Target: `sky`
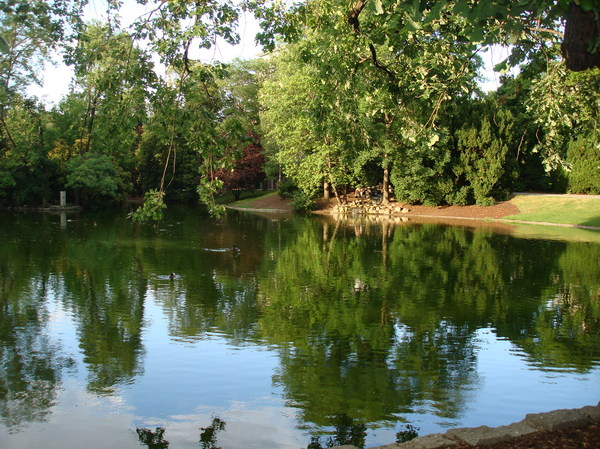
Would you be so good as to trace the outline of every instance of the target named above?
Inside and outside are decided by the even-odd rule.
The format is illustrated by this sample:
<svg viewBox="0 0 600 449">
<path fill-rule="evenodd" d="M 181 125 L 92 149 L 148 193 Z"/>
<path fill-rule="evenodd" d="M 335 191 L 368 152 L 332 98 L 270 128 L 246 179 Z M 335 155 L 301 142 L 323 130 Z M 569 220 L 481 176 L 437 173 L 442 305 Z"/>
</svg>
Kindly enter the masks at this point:
<svg viewBox="0 0 600 449">
<path fill-rule="evenodd" d="M 240 18 L 238 30 L 241 39 L 238 45 L 232 46 L 223 41 L 218 42 L 214 49 L 204 50 L 196 56 L 203 62 L 212 62 L 216 61 L 229 62 L 236 58 L 245 59 L 251 59 L 262 52 L 261 48 L 254 43 L 255 34 L 259 31 L 258 23 L 249 12 Z M 60 55 L 55 55 L 53 62 L 46 63 L 43 75 L 43 86 L 33 85 L 27 90 L 28 94 L 36 96 L 49 105 L 55 105 L 68 93 L 73 73 L 72 69 L 62 64 Z M 495 46 L 480 54 L 486 63 L 482 75 L 486 80 L 479 84 L 484 91 L 496 90 L 500 84 L 500 74 L 493 71 L 493 67 L 504 60 L 508 55 L 508 49 L 499 46 Z M 85 20 L 106 21 L 107 0 L 90 0 L 85 11 Z M 138 4 L 133 0 L 125 0 L 121 12 L 122 25 L 125 26 L 144 13 L 146 7 Z"/>
<path fill-rule="evenodd" d="M 216 61 L 229 62 L 236 58 L 243 59 L 251 59 L 262 52 L 261 47 L 255 44 L 254 38 L 259 29 L 258 23 L 252 15 L 245 13 L 239 20 L 238 31 L 240 38 L 240 44 L 233 46 L 221 40 L 213 48 L 200 51 L 195 57 L 202 61 L 207 63 Z M 44 65 L 43 86 L 33 85 L 28 88 L 27 93 L 38 97 L 47 104 L 56 105 L 68 93 L 73 73 L 72 69 L 62 63 L 62 57 L 57 54 L 52 60 Z M 121 18 L 121 25 L 125 27 L 138 17 L 146 12 L 146 7 L 138 4 L 133 0 L 125 0 L 120 14 Z M 96 20 L 101 21 L 106 21 L 107 0 L 90 0 L 84 12 L 84 17 L 86 21 Z"/>
</svg>

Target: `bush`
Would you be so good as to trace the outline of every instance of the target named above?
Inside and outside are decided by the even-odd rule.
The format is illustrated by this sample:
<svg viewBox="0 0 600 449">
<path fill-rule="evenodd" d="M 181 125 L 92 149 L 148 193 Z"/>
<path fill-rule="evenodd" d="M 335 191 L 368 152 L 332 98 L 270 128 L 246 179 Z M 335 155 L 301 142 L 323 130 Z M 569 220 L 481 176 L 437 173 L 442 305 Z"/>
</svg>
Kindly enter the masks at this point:
<svg viewBox="0 0 600 449">
<path fill-rule="evenodd" d="M 593 132 L 584 138 L 569 141 L 567 159 L 570 164 L 572 169 L 568 174 L 568 193 L 600 194 L 600 143 L 599 145 L 600 136 Z"/>
<path fill-rule="evenodd" d="M 290 180 L 287 180 L 279 182 L 278 187 L 278 195 L 283 199 L 292 199 L 298 190 L 298 187 Z"/>
<path fill-rule="evenodd" d="M 297 189 L 292 196 L 292 205 L 293 209 L 297 212 L 307 212 L 316 209 L 316 204 L 313 198 L 307 195 L 303 192 Z"/>
</svg>

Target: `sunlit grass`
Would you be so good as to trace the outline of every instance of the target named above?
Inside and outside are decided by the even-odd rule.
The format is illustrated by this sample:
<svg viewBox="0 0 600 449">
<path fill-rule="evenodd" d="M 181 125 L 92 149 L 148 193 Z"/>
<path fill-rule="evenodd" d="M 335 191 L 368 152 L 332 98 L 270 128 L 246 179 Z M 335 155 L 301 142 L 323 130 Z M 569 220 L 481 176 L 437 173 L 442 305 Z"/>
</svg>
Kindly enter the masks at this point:
<svg viewBox="0 0 600 449">
<path fill-rule="evenodd" d="M 520 214 L 508 216 L 503 218 L 532 222 L 593 226 L 600 227 L 600 199 L 598 198 L 553 196 L 522 195 L 518 195 L 510 201 L 519 208 Z"/>
<path fill-rule="evenodd" d="M 239 205 L 241 208 L 247 201 L 268 195 L 273 194 L 273 191 L 257 190 L 252 192 L 248 191 L 241 192 L 240 199 L 237 203 L 232 193 L 228 192 L 215 198 L 217 204 L 230 205 L 235 202 L 237 207 Z"/>
</svg>

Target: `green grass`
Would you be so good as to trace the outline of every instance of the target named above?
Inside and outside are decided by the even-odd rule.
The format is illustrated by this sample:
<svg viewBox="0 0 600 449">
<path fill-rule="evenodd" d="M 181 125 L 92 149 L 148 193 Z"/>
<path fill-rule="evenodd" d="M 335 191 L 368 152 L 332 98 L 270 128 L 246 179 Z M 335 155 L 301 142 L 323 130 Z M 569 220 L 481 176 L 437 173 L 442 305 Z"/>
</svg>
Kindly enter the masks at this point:
<svg viewBox="0 0 600 449">
<path fill-rule="evenodd" d="M 520 209 L 520 214 L 504 217 L 506 219 L 534 222 L 592 226 L 600 227 L 600 198 L 549 196 L 523 195 L 518 195 L 511 200 L 511 203 L 516 205 Z"/>
<path fill-rule="evenodd" d="M 271 191 L 265 194 L 265 190 L 256 190 L 252 192 L 248 191 L 242 192 L 240 196 L 240 200 L 236 202 L 236 201 L 231 192 L 228 192 L 215 198 L 217 204 L 228 205 L 235 203 L 238 205 L 242 205 L 249 200 L 268 195 L 274 193 Z"/>
</svg>

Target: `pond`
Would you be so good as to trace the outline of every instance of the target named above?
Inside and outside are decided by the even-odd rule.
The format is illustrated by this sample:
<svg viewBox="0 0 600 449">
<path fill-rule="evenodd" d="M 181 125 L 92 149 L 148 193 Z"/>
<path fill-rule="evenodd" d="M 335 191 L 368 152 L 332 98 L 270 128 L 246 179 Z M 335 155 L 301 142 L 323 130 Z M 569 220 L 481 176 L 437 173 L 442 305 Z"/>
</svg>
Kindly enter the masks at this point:
<svg viewBox="0 0 600 449">
<path fill-rule="evenodd" d="M 410 222 L 397 225 L 338 221 L 316 217 L 262 216 L 230 211 L 220 220 L 210 219 L 194 208 L 172 209 L 158 228 L 129 222 L 125 212 L 75 214 L 1 213 L 0 224 L 0 440 L 3 449 L 198 448 L 305 448 L 318 441 L 324 446 L 349 442 L 367 447 L 395 442 L 397 432 L 417 431 L 422 435 L 457 426 L 504 425 L 521 419 L 528 413 L 596 404 L 600 398 L 600 245 L 597 232 L 576 240 L 523 237 L 486 228 Z M 240 253 L 229 250 L 236 243 Z"/>
</svg>

